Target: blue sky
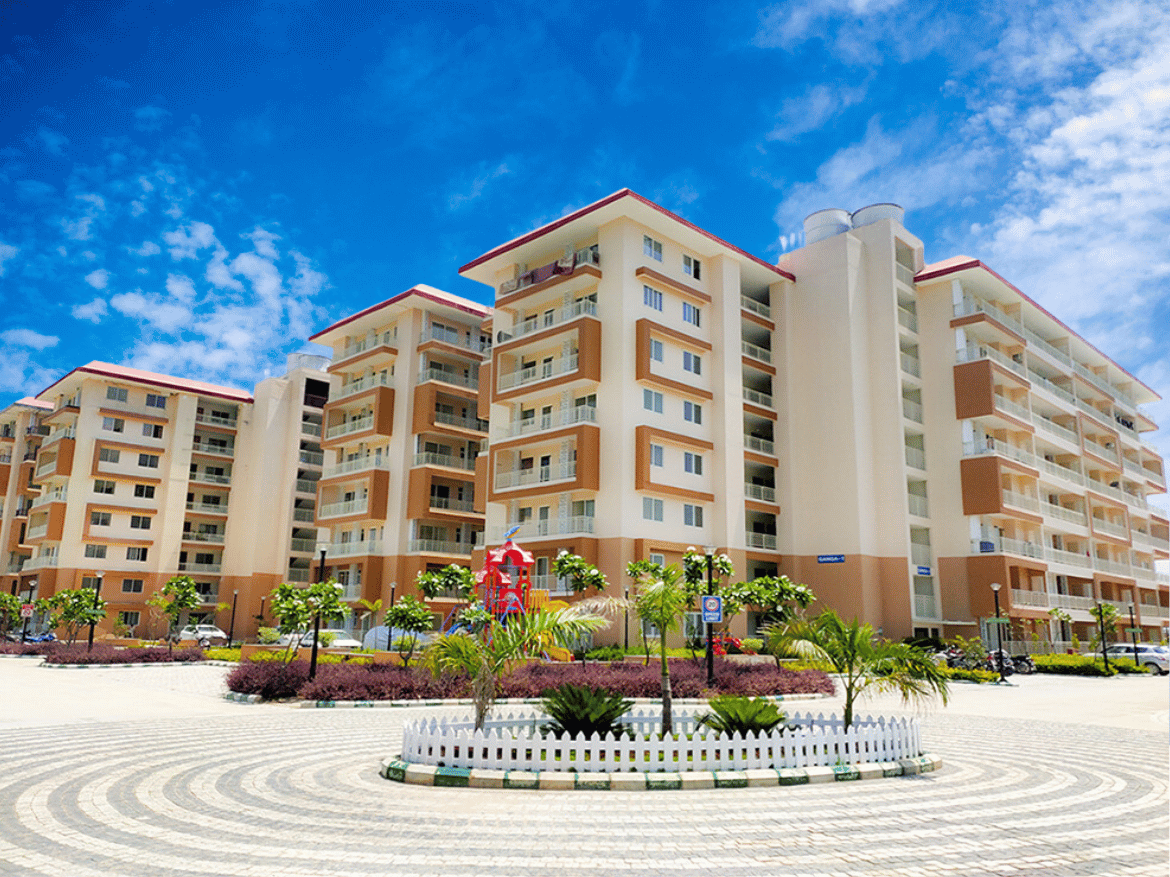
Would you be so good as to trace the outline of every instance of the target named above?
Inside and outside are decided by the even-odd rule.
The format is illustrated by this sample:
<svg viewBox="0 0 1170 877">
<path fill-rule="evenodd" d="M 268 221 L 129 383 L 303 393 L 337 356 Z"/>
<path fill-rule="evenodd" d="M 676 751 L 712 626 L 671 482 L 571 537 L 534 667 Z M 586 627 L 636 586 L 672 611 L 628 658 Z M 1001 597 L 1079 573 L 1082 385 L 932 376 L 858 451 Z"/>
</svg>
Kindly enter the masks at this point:
<svg viewBox="0 0 1170 877">
<path fill-rule="evenodd" d="M 627 185 L 756 255 L 773 260 L 793 244 L 803 216 L 816 209 L 892 200 L 907 207 L 907 226 L 925 241 L 930 262 L 961 253 L 981 258 L 1165 395 L 1170 395 L 1170 246 L 1170 15 L 1164 2 L 943 3 L 855 0 L 796 3 L 384 3 L 376 11 L 337 3 L 42 3 L 0 4 L 0 291 L 0 402 L 39 391 L 73 366 L 96 358 L 249 388 L 331 321 L 421 282 L 484 301 L 486 289 L 456 276 L 458 266 L 515 235 Z M 1170 422 L 1170 402 L 1147 408 L 1158 422 Z"/>
</svg>

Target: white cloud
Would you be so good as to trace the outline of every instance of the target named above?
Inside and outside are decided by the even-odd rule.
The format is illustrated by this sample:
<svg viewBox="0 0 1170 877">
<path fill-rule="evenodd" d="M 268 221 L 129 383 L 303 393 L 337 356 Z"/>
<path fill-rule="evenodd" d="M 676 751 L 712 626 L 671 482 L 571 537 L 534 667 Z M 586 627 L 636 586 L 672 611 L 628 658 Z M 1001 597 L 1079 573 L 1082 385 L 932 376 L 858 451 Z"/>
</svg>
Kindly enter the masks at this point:
<svg viewBox="0 0 1170 877">
<path fill-rule="evenodd" d="M 0 333 L 0 340 L 6 346 L 21 347 L 40 351 L 58 345 L 59 337 L 42 334 L 30 329 L 20 328 L 6 330 Z"/>
<path fill-rule="evenodd" d="M 70 312 L 74 318 L 91 322 L 97 324 L 101 322 L 102 317 L 108 313 L 107 302 L 101 298 L 96 298 L 89 302 L 73 306 Z"/>
<path fill-rule="evenodd" d="M 113 308 L 126 316 L 144 321 L 165 334 L 173 334 L 188 325 L 192 317 L 190 309 L 183 305 L 170 302 L 157 296 L 148 296 L 139 291 L 117 294 L 108 301 Z"/>
<path fill-rule="evenodd" d="M 213 227 L 206 223 L 198 221 L 189 224 L 184 228 L 180 228 L 163 234 L 163 240 L 170 248 L 170 255 L 173 260 L 192 259 L 196 258 L 200 250 L 218 244 Z"/>
<path fill-rule="evenodd" d="M 826 122 L 840 114 L 843 110 L 864 100 L 867 90 L 865 83 L 853 87 L 821 83 L 808 88 L 802 96 L 785 99 L 777 116 L 777 125 L 765 136 L 768 141 L 790 142 L 797 139 L 800 135 L 820 129 Z"/>
<path fill-rule="evenodd" d="M 8 244 L 0 243 L 0 277 L 3 277 L 5 273 L 5 263 L 15 257 L 19 251 L 17 247 Z"/>
<path fill-rule="evenodd" d="M 184 275 L 169 274 L 166 283 L 167 292 L 173 297 L 183 302 L 189 303 L 193 301 L 196 294 L 194 285 L 190 278 Z"/>
<path fill-rule="evenodd" d="M 479 199 L 484 193 L 490 183 L 513 172 L 506 160 L 489 168 L 486 163 L 481 163 L 475 174 L 469 181 L 465 179 L 459 186 L 459 190 L 451 193 L 448 197 L 448 210 L 456 211 Z"/>
<path fill-rule="evenodd" d="M 104 289 L 108 286 L 109 272 L 105 269 L 98 269 L 85 276 L 85 280 L 89 285 L 96 289 Z"/>
<path fill-rule="evenodd" d="M 159 254 L 162 251 L 158 244 L 152 241 L 144 241 L 141 246 L 136 248 L 132 247 L 126 247 L 127 251 L 133 255 L 142 256 L 147 256 Z"/>
<path fill-rule="evenodd" d="M 172 114 L 164 108 L 148 105 L 136 109 L 134 114 L 135 118 L 135 127 L 140 131 L 146 132 L 159 130 Z"/>
<path fill-rule="evenodd" d="M 220 289 L 231 289 L 242 292 L 244 288 L 243 284 L 232 276 L 232 272 L 226 263 L 228 252 L 223 246 L 217 246 L 212 258 L 208 263 L 205 274 L 205 278 L 216 287 Z"/>
<path fill-rule="evenodd" d="M 45 151 L 56 156 L 64 156 L 64 147 L 70 143 L 69 139 L 61 133 L 47 127 L 39 127 L 36 135 Z"/>
<path fill-rule="evenodd" d="M 278 259 L 279 255 L 274 243 L 281 237 L 258 226 L 252 232 L 240 236 L 252 241 L 255 251 L 264 258 L 274 260 Z"/>
</svg>

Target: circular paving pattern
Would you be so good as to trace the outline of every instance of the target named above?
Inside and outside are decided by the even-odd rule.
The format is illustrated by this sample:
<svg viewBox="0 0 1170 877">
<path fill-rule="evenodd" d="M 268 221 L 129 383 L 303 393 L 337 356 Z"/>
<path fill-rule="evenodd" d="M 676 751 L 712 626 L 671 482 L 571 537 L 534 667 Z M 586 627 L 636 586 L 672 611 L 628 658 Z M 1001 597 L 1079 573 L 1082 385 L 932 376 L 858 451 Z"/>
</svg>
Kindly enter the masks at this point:
<svg viewBox="0 0 1170 877">
<path fill-rule="evenodd" d="M 269 874 L 293 877 L 332 875 L 614 875 L 931 874 L 1158 875 L 1167 873 L 1167 733 L 935 714 L 923 720 L 924 746 L 944 759 L 941 771 L 879 782 L 651 793 L 437 789 L 389 783 L 377 774 L 382 759 L 397 752 L 401 725 L 415 710 L 309 710 L 239 705 L 235 713 L 182 720 L 84 724 L 4 731 L 0 748 L 0 873 L 80 877 Z"/>
</svg>

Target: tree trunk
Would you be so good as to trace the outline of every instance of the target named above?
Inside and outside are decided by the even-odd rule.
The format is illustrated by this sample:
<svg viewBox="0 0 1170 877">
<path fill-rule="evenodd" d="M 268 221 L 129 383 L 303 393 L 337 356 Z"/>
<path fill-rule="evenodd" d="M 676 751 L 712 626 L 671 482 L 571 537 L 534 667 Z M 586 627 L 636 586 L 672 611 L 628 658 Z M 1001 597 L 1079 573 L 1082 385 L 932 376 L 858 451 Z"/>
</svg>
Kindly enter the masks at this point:
<svg viewBox="0 0 1170 877">
<path fill-rule="evenodd" d="M 665 635 L 661 640 L 661 683 L 662 705 L 662 735 L 672 734 L 672 710 L 671 687 L 665 641 Z"/>
<path fill-rule="evenodd" d="M 496 679 L 494 674 L 485 662 L 476 674 L 472 681 L 472 689 L 475 712 L 475 730 L 482 730 L 487 713 L 494 701 Z"/>
</svg>

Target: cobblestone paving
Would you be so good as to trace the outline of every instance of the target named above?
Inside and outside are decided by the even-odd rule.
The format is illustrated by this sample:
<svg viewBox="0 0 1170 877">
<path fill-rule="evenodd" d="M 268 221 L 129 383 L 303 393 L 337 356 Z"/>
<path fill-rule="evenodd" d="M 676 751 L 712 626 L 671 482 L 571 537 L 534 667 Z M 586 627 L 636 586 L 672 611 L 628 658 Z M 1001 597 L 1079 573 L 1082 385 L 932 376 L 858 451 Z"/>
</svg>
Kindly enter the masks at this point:
<svg viewBox="0 0 1170 877">
<path fill-rule="evenodd" d="M 1168 868 L 1167 733 L 937 713 L 923 720 L 926 749 L 943 757 L 943 770 L 919 776 L 813 786 L 684 792 L 507 792 L 403 786 L 378 777 L 379 761 L 399 746 L 401 724 L 414 710 L 299 710 L 276 706 L 233 705 L 226 713 L 171 720 L 108 722 L 6 730 L 0 738 L 0 874 L 153 877 L 273 874 L 289 877 L 331 875 L 722 875 L 1155 875 L 1165 877 Z M 191 674 L 175 681 L 197 698 L 212 698 L 214 686 Z M 168 684 L 151 671 L 143 671 L 144 695 Z"/>
</svg>

